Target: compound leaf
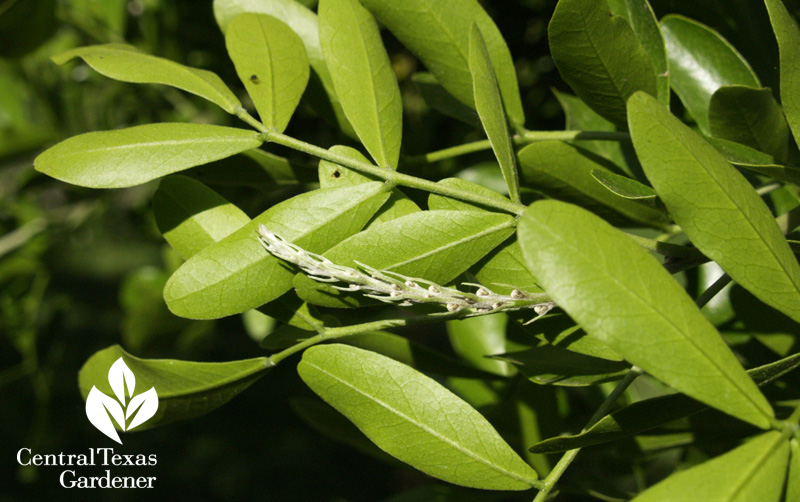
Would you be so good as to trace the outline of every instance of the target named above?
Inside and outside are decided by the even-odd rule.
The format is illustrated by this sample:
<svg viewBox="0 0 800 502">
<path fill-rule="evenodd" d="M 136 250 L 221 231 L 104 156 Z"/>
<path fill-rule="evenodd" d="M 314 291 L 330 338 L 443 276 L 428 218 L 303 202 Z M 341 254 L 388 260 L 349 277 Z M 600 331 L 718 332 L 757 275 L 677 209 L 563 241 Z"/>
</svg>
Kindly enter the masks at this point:
<svg viewBox="0 0 800 502">
<path fill-rule="evenodd" d="M 518 226 L 518 236 L 528 266 L 554 301 L 585 329 L 588 334 L 602 341 L 626 359 L 681 392 L 761 428 L 768 428 L 773 414 L 769 403 L 746 373 L 714 327 L 708 322 L 683 289 L 655 259 L 626 235 L 586 210 L 558 201 L 538 201 L 526 210 Z M 670 358 L 664 358 L 665 350 L 669 352 Z"/>
<path fill-rule="evenodd" d="M 138 185 L 166 175 L 224 158 L 260 146 L 262 141 L 255 131 L 213 125 L 186 123 L 166 123 L 137 126 L 113 131 L 91 132 L 72 137 L 57 144 L 39 155 L 33 163 L 38 171 L 65 182 L 91 188 L 120 188 Z"/>
<path fill-rule="evenodd" d="M 358 348 L 335 344 L 306 349 L 298 368 L 299 375 L 311 389 L 354 423 L 370 440 L 387 453 L 432 476 L 456 484 L 482 489 L 527 490 L 538 476 L 508 445 L 480 413 L 435 381 L 411 368 L 384 356 Z"/>
</svg>

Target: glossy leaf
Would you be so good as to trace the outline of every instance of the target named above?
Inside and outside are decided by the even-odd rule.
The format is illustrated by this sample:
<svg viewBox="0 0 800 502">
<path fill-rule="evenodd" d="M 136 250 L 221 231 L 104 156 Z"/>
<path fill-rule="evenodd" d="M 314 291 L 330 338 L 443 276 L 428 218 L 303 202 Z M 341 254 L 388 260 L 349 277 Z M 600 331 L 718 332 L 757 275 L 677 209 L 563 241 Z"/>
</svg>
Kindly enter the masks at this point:
<svg viewBox="0 0 800 502">
<path fill-rule="evenodd" d="M 162 180 L 153 197 L 153 211 L 159 230 L 170 245 L 182 258 L 187 259 L 206 247 L 223 239 L 249 222 L 250 218 L 240 209 L 200 182 L 184 176 L 171 176 Z"/>
<path fill-rule="evenodd" d="M 771 431 L 758 436 L 739 447 L 725 454 L 688 469 L 672 475 L 665 480 L 646 490 L 632 500 L 636 502 L 686 501 L 709 500 L 724 502 L 743 502 L 757 500 L 761 502 L 780 502 L 789 456 L 789 442 L 776 431 Z"/>
<path fill-rule="evenodd" d="M 590 209 L 614 222 L 621 220 L 620 215 L 627 219 L 653 226 L 662 226 L 666 220 L 665 215 L 660 211 L 634 200 L 624 199 L 611 192 L 592 175 L 593 170 L 610 172 L 609 168 L 597 158 L 579 148 L 562 142 L 545 141 L 528 145 L 518 153 L 522 175 L 526 185 L 544 193 L 550 197 L 575 203 Z"/>
<path fill-rule="evenodd" d="M 339 97 L 345 114 L 367 150 L 380 166 L 396 168 L 399 156 L 402 133 L 402 105 L 397 81 L 381 39 L 377 24 L 368 11 L 356 0 L 322 0 L 319 7 L 320 23 L 320 41 L 336 93 Z"/>
<path fill-rule="evenodd" d="M 790 464 L 787 481 L 785 501 L 787 502 L 800 499 L 800 441 L 796 438 L 792 438 L 790 442 L 791 456 Z"/>
<path fill-rule="evenodd" d="M 36 158 L 34 165 L 37 170 L 54 178 L 76 185 L 94 188 L 120 188 L 138 185 L 166 175 L 228 157 L 241 152 L 258 147 L 262 142 L 257 133 L 249 130 L 202 124 L 182 123 L 166 123 L 145 125 L 110 131 L 85 133 L 65 140 L 45 151 Z"/>
<path fill-rule="evenodd" d="M 635 36 L 633 30 L 623 18 L 611 15 L 606 0 L 559 0 L 548 28 L 550 48 L 553 59 L 562 77 L 582 100 L 600 115 L 619 126 L 626 127 L 625 105 L 628 97 L 638 89 L 656 96 L 657 88 L 655 72 L 646 52 Z"/>
<path fill-rule="evenodd" d="M 782 110 L 773 97 L 771 89 L 739 86 L 722 86 L 711 96 L 709 112 L 710 131 L 716 137 L 743 144 L 779 159 L 785 159 L 788 149 L 789 129 Z"/>
<path fill-rule="evenodd" d="M 255 14 L 243 14 L 231 20 L 227 27 L 226 42 L 228 52 L 235 65 L 238 76 L 243 83 L 254 104 L 263 124 L 280 132 L 284 131 L 305 90 L 309 75 L 309 66 L 302 40 L 285 24 L 272 16 Z"/>
<path fill-rule="evenodd" d="M 646 432 L 668 423 L 708 409 L 705 405 L 681 394 L 672 394 L 635 402 L 602 418 L 599 422 L 587 430 L 576 435 L 556 437 L 545 440 L 531 447 L 531 451 L 541 453 L 555 453 L 614 441 Z M 800 353 L 748 371 L 749 375 L 758 386 L 762 387 L 776 380 L 786 374 L 800 367 Z"/>
<path fill-rule="evenodd" d="M 356 261 L 382 271 L 399 273 L 409 277 L 421 278 L 440 284 L 446 284 L 454 279 L 513 233 L 513 217 L 502 214 L 471 211 L 420 211 L 374 226 L 341 242 L 326 252 L 324 256 L 339 265 L 354 266 Z M 300 297 L 314 304 L 332 307 L 353 307 L 368 303 L 361 294 L 348 295 L 300 274 L 294 283 Z"/>
<path fill-rule="evenodd" d="M 490 358 L 490 356 L 507 352 L 506 328 L 508 317 L 501 313 L 447 322 L 447 331 L 453 350 L 472 365 L 490 373 L 506 377 L 511 376 L 516 372 L 508 362 Z"/>
<path fill-rule="evenodd" d="M 749 171 L 772 177 L 776 179 L 800 185 L 800 169 L 790 166 L 783 165 L 779 163 L 771 156 L 741 144 L 718 138 L 706 137 L 706 141 L 716 148 L 725 158 L 729 162 L 737 167 L 745 169 Z"/>
<path fill-rule="evenodd" d="M 617 130 L 615 125 L 598 114 L 579 98 L 570 94 L 553 90 L 565 114 L 565 130 L 592 131 L 603 131 L 612 132 Z M 612 141 L 598 141 L 576 140 L 571 143 L 606 159 L 623 169 L 628 170 L 626 159 L 623 150 L 623 143 Z"/>
<path fill-rule="evenodd" d="M 318 190 L 299 195 L 272 207 L 223 240 L 208 247 L 183 264 L 172 276 L 165 287 L 164 296 L 171 311 L 178 316 L 201 319 L 218 318 L 255 308 L 279 297 L 290 289 L 293 275 L 292 269 L 266 251 L 258 240 L 256 230 L 259 224 L 265 224 L 268 229 L 313 252 L 322 252 L 338 242 L 361 229 L 388 197 L 379 182 L 356 186 Z"/>
<path fill-rule="evenodd" d="M 645 173 L 672 216 L 699 250 L 716 262 L 738 283 L 767 304 L 800 321 L 800 267 L 767 206 L 744 177 L 734 168 L 710 145 L 650 97 L 642 93 L 631 98 L 629 105 L 631 131 L 634 145 Z"/>
<path fill-rule="evenodd" d="M 442 86 L 463 103 L 474 107 L 471 72 L 469 66 L 469 40 L 472 23 L 477 24 L 484 38 L 490 58 L 498 80 L 505 110 L 509 120 L 518 125 L 524 125 L 525 119 L 513 60 L 501 33 L 477 0 L 404 0 L 401 4 L 394 0 L 363 0 L 363 4 L 373 13 L 380 23 L 388 28 L 413 54 L 419 58 Z"/>
<path fill-rule="evenodd" d="M 630 365 L 622 361 L 612 361 L 577 353 L 566 349 L 551 345 L 544 345 L 530 349 L 497 355 L 495 359 L 512 363 L 527 377 L 533 382 L 543 385 L 576 386 L 587 386 L 620 379 L 629 371 Z"/>
<path fill-rule="evenodd" d="M 637 200 L 651 200 L 656 198 L 656 195 L 652 188 L 633 179 L 605 170 L 593 169 L 591 172 L 592 177 L 600 183 L 607 189 L 616 195 L 623 198 Z"/>
<path fill-rule="evenodd" d="M 310 388 L 350 420 L 379 447 L 391 455 L 430 475 L 455 484 L 485 489 L 528 490 L 537 477 L 536 473 L 507 445 L 486 419 L 466 403 L 436 382 L 411 368 L 386 357 L 362 349 L 336 344 L 307 349 L 298 367 L 299 375 Z"/>
<path fill-rule="evenodd" d="M 109 369 L 120 357 L 135 376 L 137 391 L 154 387 L 158 397 L 158 409 L 154 417 L 136 429 L 141 430 L 205 414 L 223 405 L 263 375 L 269 367 L 269 360 L 264 357 L 221 363 L 206 363 L 164 359 L 141 359 L 127 353 L 118 344 L 94 353 L 81 368 L 78 378 L 81 393 L 85 400 L 93 386 L 108 396 L 113 395 L 108 376 Z"/>
<path fill-rule="evenodd" d="M 317 112 L 324 116 L 327 111 L 325 107 L 330 107 L 329 111 L 344 133 L 354 136 L 352 128 L 345 116 L 335 90 L 323 55 L 319 37 L 318 19 L 316 14 L 305 6 L 295 0 L 214 0 L 213 4 L 215 17 L 224 34 L 227 30 L 228 24 L 237 16 L 244 13 L 266 14 L 278 19 L 287 25 L 300 37 L 303 42 L 308 60 L 321 88 L 327 98 L 327 102 L 315 99 L 316 93 L 309 93 L 311 104 Z M 311 79 L 309 83 L 309 91 L 313 90 L 315 79 Z"/>
<path fill-rule="evenodd" d="M 475 104 L 483 126 L 499 164 L 512 201 L 516 202 L 520 201 L 519 186 L 519 177 L 516 162 L 516 157 L 505 114 L 496 76 L 483 38 L 477 24 L 472 24 L 470 39 L 469 65 L 473 78 L 473 88 Z"/>
<path fill-rule="evenodd" d="M 241 107 L 240 101 L 215 73 L 204 70 L 191 68 L 166 59 L 142 53 L 133 46 L 122 44 L 106 44 L 73 49 L 53 58 L 54 62 L 61 65 L 76 57 L 80 57 L 90 66 L 100 73 L 112 79 L 134 83 L 162 84 L 172 86 L 202 97 L 218 105 L 228 113 L 235 114 L 237 109 Z"/>
<path fill-rule="evenodd" d="M 761 87 L 758 78 L 743 57 L 723 38 L 714 30 L 693 20 L 681 16 L 667 15 L 661 21 L 661 28 L 665 40 L 669 62 L 671 85 L 704 134 L 711 134 L 708 116 L 709 104 L 712 96 L 717 89 L 723 86 L 738 85 L 752 87 Z"/>
<path fill-rule="evenodd" d="M 658 21 L 648 0 L 624 0 L 627 12 L 627 20 L 640 43 L 647 54 L 657 78 L 657 96 L 659 101 L 668 108 L 670 99 L 669 69 L 665 43 Z"/>
<path fill-rule="evenodd" d="M 481 127 L 480 119 L 474 109 L 459 101 L 440 84 L 432 74 L 424 72 L 417 72 L 412 75 L 411 79 L 423 99 L 428 106 L 444 115 L 455 119 L 474 127 Z"/>
<path fill-rule="evenodd" d="M 781 102 L 788 122 L 797 144 L 800 144 L 800 29 L 797 22 L 788 11 L 781 0 L 765 0 L 770 19 L 779 47 L 780 71 L 780 92 Z"/>
<path fill-rule="evenodd" d="M 538 201 L 524 213 L 518 227 L 518 236 L 528 266 L 554 301 L 585 329 L 588 334 L 602 341 L 630 362 L 683 393 L 761 428 L 767 428 L 773 415 L 771 407 L 714 328 L 704 317 L 684 290 L 652 256 L 623 233 L 583 209 L 557 201 Z M 664 358 L 664 350 L 669 350 L 670 358 Z M 690 375 L 685 368 L 693 368 Z"/>
</svg>

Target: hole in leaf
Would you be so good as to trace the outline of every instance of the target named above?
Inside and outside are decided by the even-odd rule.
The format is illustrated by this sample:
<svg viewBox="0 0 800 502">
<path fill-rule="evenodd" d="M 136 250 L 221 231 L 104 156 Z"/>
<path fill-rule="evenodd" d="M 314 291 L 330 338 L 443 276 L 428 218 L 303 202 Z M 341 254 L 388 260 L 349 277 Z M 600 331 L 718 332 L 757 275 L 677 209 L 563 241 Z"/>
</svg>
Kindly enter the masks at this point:
<svg viewBox="0 0 800 502">
<path fill-rule="evenodd" d="M 338 170 L 337 170 L 333 172 L 332 175 L 335 178 L 339 178 L 341 176 L 341 172 Z"/>
</svg>

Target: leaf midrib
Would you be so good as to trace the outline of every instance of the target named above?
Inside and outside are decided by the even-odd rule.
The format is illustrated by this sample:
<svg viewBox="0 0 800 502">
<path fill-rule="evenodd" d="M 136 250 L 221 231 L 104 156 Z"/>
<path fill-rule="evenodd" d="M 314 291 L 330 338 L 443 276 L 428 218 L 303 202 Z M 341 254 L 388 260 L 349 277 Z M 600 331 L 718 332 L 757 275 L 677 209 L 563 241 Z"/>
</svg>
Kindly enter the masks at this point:
<svg viewBox="0 0 800 502">
<path fill-rule="evenodd" d="M 371 400 L 385 409 L 437 439 L 445 443 L 476 461 L 503 475 L 528 485 L 532 485 L 531 480 L 521 476 L 493 463 L 479 454 L 463 446 L 422 423 L 418 422 L 386 403 L 344 380 L 305 359 L 303 362 L 359 394 Z"/>
</svg>

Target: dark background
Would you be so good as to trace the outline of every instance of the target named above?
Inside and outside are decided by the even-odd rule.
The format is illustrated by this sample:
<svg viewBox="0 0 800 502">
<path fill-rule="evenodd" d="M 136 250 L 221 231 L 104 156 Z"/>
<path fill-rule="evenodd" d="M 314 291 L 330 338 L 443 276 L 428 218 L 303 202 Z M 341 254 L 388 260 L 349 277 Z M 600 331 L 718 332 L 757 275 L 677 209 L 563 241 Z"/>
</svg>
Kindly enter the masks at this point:
<svg viewBox="0 0 800 502">
<path fill-rule="evenodd" d="M 243 126 L 211 104 L 170 88 L 114 82 L 75 62 L 58 68 L 48 57 L 75 46 L 126 41 L 150 53 L 214 71 L 243 96 L 214 19 L 210 0 L 0 0 L 0 430 L 0 502 L 19 500 L 109 499 L 282 500 L 374 501 L 416 488 L 401 500 L 445 500 L 446 492 L 436 482 L 409 468 L 385 464 L 325 438 L 306 426 L 290 409 L 287 398 L 312 395 L 298 379 L 293 364 L 283 364 L 226 405 L 206 416 L 123 437 L 124 446 L 117 446 L 93 428 L 86 419 L 77 384 L 77 370 L 96 351 L 118 342 L 137 356 L 223 361 L 262 355 L 240 315 L 208 323 L 177 319 L 166 310 L 160 295 L 165 279 L 180 264 L 155 227 L 150 201 L 158 182 L 123 190 L 91 190 L 67 185 L 33 171 L 32 160 L 39 151 L 60 140 L 82 132 L 164 121 L 192 121 Z M 548 54 L 546 28 L 555 0 L 497 0 L 483 2 L 506 38 L 516 61 L 529 129 L 562 129 L 565 119 L 550 89 L 566 90 Z M 742 0 L 653 1 L 658 16 L 680 12 L 717 29 L 750 61 L 766 86 L 775 85 L 777 51 L 762 2 Z M 38 453 L 86 453 L 89 447 L 113 447 L 119 453 L 157 454 L 157 467 L 112 468 L 112 475 L 157 476 L 156 490 L 65 490 L 58 485 L 59 467 L 19 468 L 15 453 L 24 446 Z M 405 100 L 404 153 L 413 155 L 481 138 L 475 131 L 425 108 L 409 77 L 420 65 L 387 33 L 385 39 Z M 211 185 L 252 216 L 299 190 L 224 183 Z M 286 133 L 324 147 L 347 141 L 302 104 Z M 488 159 L 476 154 L 416 175 L 435 179 Z M 452 500 L 505 500 L 515 495 L 451 493 Z M 433 328 L 416 336 L 425 342 L 442 347 L 447 342 L 442 329 Z M 76 468 L 83 475 L 100 475 L 103 469 Z M 588 477 L 578 461 L 569 472 Z"/>
</svg>

